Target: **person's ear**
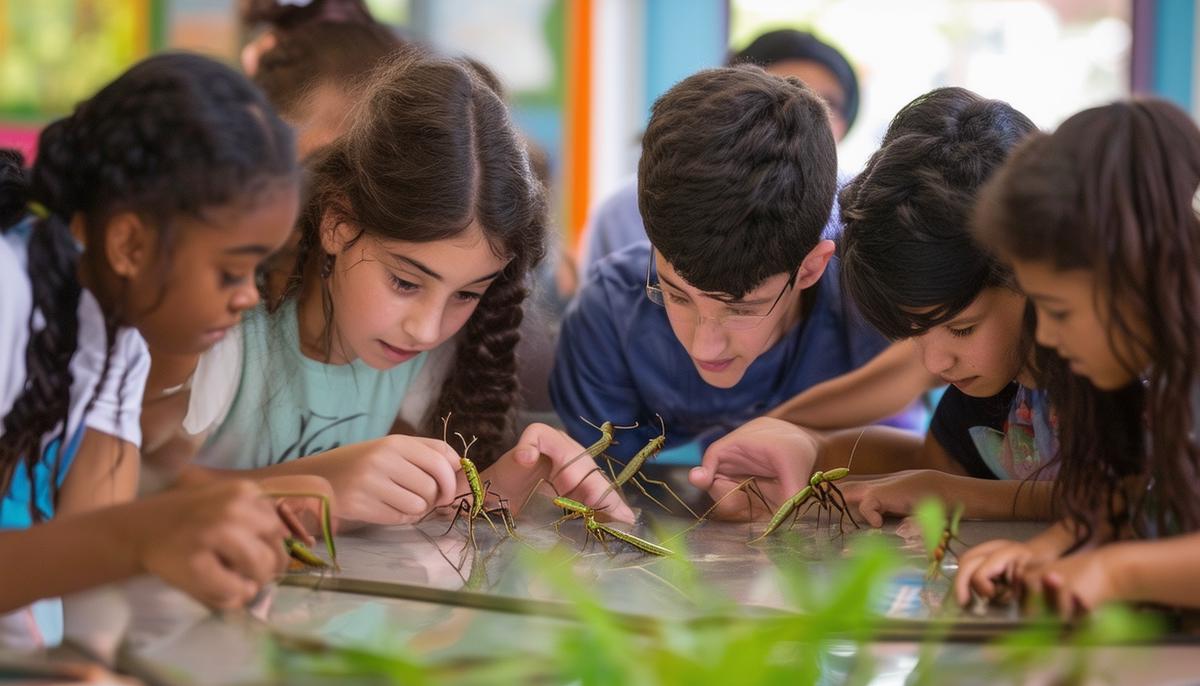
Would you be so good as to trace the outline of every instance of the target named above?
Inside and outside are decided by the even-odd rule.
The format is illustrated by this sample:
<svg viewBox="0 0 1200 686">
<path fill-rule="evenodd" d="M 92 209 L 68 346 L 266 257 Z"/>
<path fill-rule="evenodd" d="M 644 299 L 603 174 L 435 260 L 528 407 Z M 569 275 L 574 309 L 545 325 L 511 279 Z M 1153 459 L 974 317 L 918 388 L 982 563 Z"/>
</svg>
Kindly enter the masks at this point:
<svg viewBox="0 0 1200 686">
<path fill-rule="evenodd" d="M 321 223 L 319 229 L 321 245 L 325 253 L 332 255 L 337 255 L 344 251 L 356 237 L 354 231 L 351 226 L 338 219 L 334 212 L 326 210 L 322 216 Z"/>
<path fill-rule="evenodd" d="M 139 216 L 132 212 L 119 212 L 108 219 L 104 231 L 104 254 L 110 268 L 117 276 L 128 279 L 135 279 L 149 268 L 155 259 L 157 244 L 157 233 L 145 224 Z M 85 245 L 86 233 L 81 215 L 77 214 L 72 218 L 71 227 L 72 234 Z"/>
<path fill-rule="evenodd" d="M 802 290 L 812 287 L 821 277 L 825 271 L 836 250 L 836 244 L 831 240 L 823 239 L 807 254 L 802 262 L 796 278 L 796 289 Z"/>
</svg>

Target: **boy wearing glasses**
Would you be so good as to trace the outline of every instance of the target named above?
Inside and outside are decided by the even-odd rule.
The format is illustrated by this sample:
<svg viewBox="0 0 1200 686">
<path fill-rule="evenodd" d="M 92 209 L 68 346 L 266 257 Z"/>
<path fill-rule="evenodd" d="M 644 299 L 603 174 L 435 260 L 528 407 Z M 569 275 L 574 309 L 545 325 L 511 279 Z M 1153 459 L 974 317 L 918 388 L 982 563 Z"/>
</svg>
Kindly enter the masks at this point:
<svg viewBox="0 0 1200 686">
<path fill-rule="evenodd" d="M 590 424 L 639 425 L 621 433 L 608 454 L 625 460 L 661 430 L 656 415 L 665 421 L 668 447 L 696 442 L 699 448 L 810 387 L 858 367 L 886 347 L 886 341 L 859 318 L 838 286 L 834 242 L 821 239 L 836 189 L 836 151 L 824 103 L 798 80 L 773 77 L 755 66 L 705 70 L 679 83 L 654 104 L 638 171 L 639 207 L 650 242 L 625 249 L 594 265 L 564 320 L 550 387 L 552 402 L 572 437 L 587 445 L 600 435 Z"/>
</svg>

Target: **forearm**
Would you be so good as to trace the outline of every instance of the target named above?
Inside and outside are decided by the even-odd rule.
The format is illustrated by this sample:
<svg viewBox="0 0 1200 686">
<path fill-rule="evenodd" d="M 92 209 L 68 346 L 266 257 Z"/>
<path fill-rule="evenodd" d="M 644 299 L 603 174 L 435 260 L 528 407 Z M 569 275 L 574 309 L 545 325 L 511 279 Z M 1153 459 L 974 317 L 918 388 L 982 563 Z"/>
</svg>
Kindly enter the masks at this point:
<svg viewBox="0 0 1200 686">
<path fill-rule="evenodd" d="M 4 583 L 0 583 L 0 612 L 7 612 L 39 599 L 66 595 L 95 586 L 118 581 L 141 572 L 134 549 L 129 543 L 132 538 L 131 531 L 142 514 L 139 502 L 121 506 L 105 508 L 84 514 L 61 516 L 28 529 L 0 532 L 0 559 L 4 559 Z"/>
<path fill-rule="evenodd" d="M 862 367 L 812 387 L 770 411 L 767 416 L 780 418 L 803 427 L 824 430 L 831 430 L 870 424 L 901 412 L 924 392 L 938 385 L 939 380 L 924 368 L 912 342 L 902 341 L 892 345 Z"/>
<path fill-rule="evenodd" d="M 823 470 L 849 466 L 853 475 L 884 474 L 911 469 L 938 469 L 944 471 L 960 471 L 947 461 L 927 454 L 923 437 L 903 430 L 886 427 L 873 426 L 864 428 L 845 430 L 818 435 L 819 450 L 815 468 Z"/>
<path fill-rule="evenodd" d="M 1118 590 L 1120 599 L 1135 602 L 1147 602 L 1179 607 L 1200 607 L 1200 587 L 1195 581 L 1200 574 L 1200 532 L 1160 540 L 1113 543 L 1102 549 L 1104 562 L 1115 565 L 1118 582 Z"/>
<path fill-rule="evenodd" d="M 181 486 L 190 486 L 204 483 L 217 479 L 246 479 L 254 481 L 283 476 L 318 474 L 321 470 L 313 468 L 318 466 L 318 462 L 304 459 L 290 460 L 270 466 L 246 470 L 217 468 L 195 465 L 189 465 L 182 470 L 176 485 Z"/>
<path fill-rule="evenodd" d="M 1052 482 L 1046 481 L 990 480 L 932 471 L 930 478 L 933 482 L 932 493 L 948 503 L 962 503 L 964 507 L 963 516 L 973 519 L 1014 520 L 1048 520 L 1053 517 Z"/>
<path fill-rule="evenodd" d="M 89 511 L 106 506 L 130 501 L 136 496 L 140 466 L 140 455 L 136 446 L 110 435 L 87 429 L 57 499 L 56 512 L 60 516 Z"/>
</svg>

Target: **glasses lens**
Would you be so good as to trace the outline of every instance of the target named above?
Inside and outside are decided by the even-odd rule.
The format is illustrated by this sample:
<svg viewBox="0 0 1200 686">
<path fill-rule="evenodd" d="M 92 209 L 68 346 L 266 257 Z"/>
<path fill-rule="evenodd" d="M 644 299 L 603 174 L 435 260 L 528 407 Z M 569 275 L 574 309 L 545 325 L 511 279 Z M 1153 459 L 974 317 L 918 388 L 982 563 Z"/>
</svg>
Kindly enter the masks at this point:
<svg viewBox="0 0 1200 686">
<path fill-rule="evenodd" d="M 664 296 L 662 290 L 654 286 L 646 286 L 646 294 L 648 299 L 657 305 L 664 306 Z"/>
</svg>

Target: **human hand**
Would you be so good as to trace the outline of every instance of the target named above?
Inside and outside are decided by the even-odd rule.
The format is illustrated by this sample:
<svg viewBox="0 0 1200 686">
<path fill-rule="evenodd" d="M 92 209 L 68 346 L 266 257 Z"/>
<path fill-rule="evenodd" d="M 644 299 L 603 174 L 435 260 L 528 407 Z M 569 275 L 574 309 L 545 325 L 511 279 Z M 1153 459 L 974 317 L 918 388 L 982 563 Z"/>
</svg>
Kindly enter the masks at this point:
<svg viewBox="0 0 1200 686">
<path fill-rule="evenodd" d="M 310 474 L 322 477 L 329 483 L 338 503 L 336 519 L 341 521 L 385 525 L 412 523 L 418 521 L 435 508 L 450 504 L 459 493 L 456 472 L 461 470 L 460 458 L 456 451 L 442 440 L 393 434 L 375 440 L 344 446 L 288 464 L 291 474 Z"/>
<path fill-rule="evenodd" d="M 1124 556 L 1129 554 L 1128 548 L 1119 544 L 1113 544 L 1089 550 L 1078 552 L 1029 569 L 1020 580 L 1026 598 L 1044 597 L 1048 607 L 1064 620 L 1069 620 L 1092 611 L 1104 603 L 1123 598 Z"/>
<path fill-rule="evenodd" d="M 586 449 L 562 431 L 536 422 L 525 429 L 515 446 L 484 472 L 484 478 L 491 481 L 491 490 L 506 497 L 514 514 L 520 509 L 534 489 L 544 483 L 548 484 L 553 493 L 569 497 L 601 512 L 605 517 L 629 523 L 634 522 L 634 514 L 591 457 L 583 454 Z"/>
<path fill-rule="evenodd" d="M 223 480 L 189 489 L 179 489 L 139 501 L 130 506 L 126 540 L 132 543 L 134 556 L 140 569 L 159 577 L 205 604 L 217 608 L 241 607 L 253 598 L 263 585 L 271 581 L 284 569 L 287 559 L 283 542 L 289 531 L 276 511 L 275 505 L 255 484 L 244 480 Z"/>
<path fill-rule="evenodd" d="M 750 421 L 711 444 L 703 456 L 701 465 L 691 470 L 689 480 L 696 487 L 707 491 L 716 504 L 712 514 L 716 518 L 743 520 L 767 517 L 786 500 L 808 485 L 819 451 L 820 443 L 813 434 L 785 421 L 768 417 L 761 417 Z M 754 498 L 729 494 L 750 477 L 767 502 L 766 506 Z"/>
<path fill-rule="evenodd" d="M 941 487 L 944 473 L 934 470 L 906 470 L 880 477 L 844 482 L 840 487 L 848 505 L 857 505 L 860 513 L 871 527 L 882 527 L 884 515 L 908 515 L 912 513 L 917 503 L 924 498 L 931 496 L 947 499 Z"/>
<path fill-rule="evenodd" d="M 955 597 L 959 604 L 965 606 L 971 601 L 971 591 L 984 598 L 991 599 L 1005 598 L 1030 567 L 1050 563 L 1061 555 L 1061 549 L 1047 544 L 1043 534 L 1027 542 L 1022 542 L 1000 539 L 989 541 L 969 549 L 959 557 L 959 566 L 954 582 Z"/>
</svg>

